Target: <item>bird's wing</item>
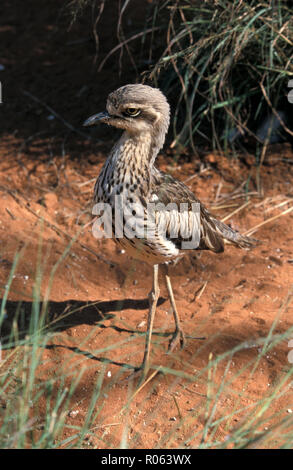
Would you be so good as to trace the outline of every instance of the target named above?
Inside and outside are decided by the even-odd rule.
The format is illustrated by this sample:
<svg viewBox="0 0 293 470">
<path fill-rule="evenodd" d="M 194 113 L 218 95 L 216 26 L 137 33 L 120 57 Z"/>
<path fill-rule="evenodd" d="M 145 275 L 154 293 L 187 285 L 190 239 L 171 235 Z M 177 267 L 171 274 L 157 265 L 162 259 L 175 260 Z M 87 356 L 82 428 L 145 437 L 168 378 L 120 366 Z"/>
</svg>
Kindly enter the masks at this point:
<svg viewBox="0 0 293 470">
<path fill-rule="evenodd" d="M 181 248 L 183 242 L 189 242 L 198 236 L 198 244 L 194 249 L 206 250 L 207 249 L 216 252 L 222 252 L 224 248 L 223 234 L 218 229 L 214 219 L 203 205 L 189 189 L 185 184 L 156 169 L 153 175 L 150 188 L 149 200 L 157 205 L 160 203 L 168 209 L 165 211 L 161 210 L 156 212 L 157 223 L 164 218 L 163 222 L 167 227 L 166 237 L 170 239 L 175 244 L 177 248 Z M 231 228 L 225 226 L 229 230 Z"/>
</svg>

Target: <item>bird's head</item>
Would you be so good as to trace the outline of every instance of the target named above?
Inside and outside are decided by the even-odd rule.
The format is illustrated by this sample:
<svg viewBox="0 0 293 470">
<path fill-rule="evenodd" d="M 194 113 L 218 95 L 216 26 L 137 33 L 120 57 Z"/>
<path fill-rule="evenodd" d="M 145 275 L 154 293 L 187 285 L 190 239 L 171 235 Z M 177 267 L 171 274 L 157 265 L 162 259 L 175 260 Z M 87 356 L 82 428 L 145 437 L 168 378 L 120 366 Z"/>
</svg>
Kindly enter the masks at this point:
<svg viewBox="0 0 293 470">
<path fill-rule="evenodd" d="M 170 117 L 170 108 L 166 98 L 160 90 L 146 85 L 138 84 L 128 84 L 116 90 L 109 95 L 107 101 L 106 111 L 96 114 L 92 116 L 84 122 L 84 126 L 90 126 L 95 124 L 101 122 L 123 129 L 132 135 L 136 135 L 148 133 L 160 140 L 164 141 L 165 135 L 168 129 Z"/>
</svg>

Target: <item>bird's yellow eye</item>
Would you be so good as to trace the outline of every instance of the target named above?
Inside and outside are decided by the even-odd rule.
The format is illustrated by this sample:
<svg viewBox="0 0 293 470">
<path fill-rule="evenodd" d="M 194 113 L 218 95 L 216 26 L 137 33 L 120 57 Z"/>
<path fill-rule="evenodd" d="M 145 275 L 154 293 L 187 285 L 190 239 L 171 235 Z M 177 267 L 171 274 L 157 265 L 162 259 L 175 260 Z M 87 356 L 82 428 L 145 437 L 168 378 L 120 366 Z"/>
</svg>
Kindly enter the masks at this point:
<svg viewBox="0 0 293 470">
<path fill-rule="evenodd" d="M 135 117 L 139 115 L 140 114 L 140 110 L 137 108 L 136 108 L 131 107 L 126 109 L 126 114 L 132 117 Z"/>
</svg>

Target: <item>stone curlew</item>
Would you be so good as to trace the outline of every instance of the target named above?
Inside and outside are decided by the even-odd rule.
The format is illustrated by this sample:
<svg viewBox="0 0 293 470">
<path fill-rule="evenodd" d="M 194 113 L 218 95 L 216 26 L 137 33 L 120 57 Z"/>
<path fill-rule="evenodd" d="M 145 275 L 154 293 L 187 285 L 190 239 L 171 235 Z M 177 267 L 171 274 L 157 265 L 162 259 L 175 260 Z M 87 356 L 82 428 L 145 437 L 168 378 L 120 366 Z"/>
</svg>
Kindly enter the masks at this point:
<svg viewBox="0 0 293 470">
<path fill-rule="evenodd" d="M 155 167 L 155 160 L 164 143 L 170 120 L 170 107 L 163 93 L 158 89 L 143 84 L 130 84 L 117 89 L 108 96 L 106 111 L 95 115 L 86 120 L 84 125 L 89 126 L 101 122 L 119 128 L 124 131 L 110 153 L 95 184 L 94 195 L 95 202 L 109 208 L 113 238 L 132 256 L 147 262 L 153 266 L 153 285 L 149 297 L 149 308 L 144 356 L 141 366 L 141 381 L 146 375 L 148 370 L 151 339 L 154 317 L 159 294 L 158 275 L 159 264 L 163 266 L 167 288 L 175 323 L 175 329 L 169 344 L 169 350 L 173 350 L 178 342 L 184 347 L 185 339 L 175 302 L 168 270 L 168 264 L 177 260 L 192 249 L 201 250 L 210 250 L 216 253 L 223 252 L 225 240 L 238 247 L 245 248 L 252 247 L 256 241 L 239 233 L 212 216 L 204 206 L 183 183 L 164 173 Z"/>
</svg>

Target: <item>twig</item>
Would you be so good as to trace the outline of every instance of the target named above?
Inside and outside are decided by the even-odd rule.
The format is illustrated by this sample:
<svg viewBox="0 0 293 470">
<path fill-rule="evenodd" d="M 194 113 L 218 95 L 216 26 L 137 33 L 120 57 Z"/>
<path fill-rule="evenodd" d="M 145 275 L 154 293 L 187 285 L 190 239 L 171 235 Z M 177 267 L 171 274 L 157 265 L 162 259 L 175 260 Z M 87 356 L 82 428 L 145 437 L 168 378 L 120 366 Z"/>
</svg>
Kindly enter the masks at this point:
<svg viewBox="0 0 293 470">
<path fill-rule="evenodd" d="M 265 210 L 266 213 L 268 213 L 275 209 L 283 206 L 291 202 L 292 202 L 293 199 L 291 198 L 289 199 L 288 199 L 276 205 Z"/>
<path fill-rule="evenodd" d="M 199 300 L 199 299 L 202 295 L 207 285 L 208 281 L 205 281 L 201 287 L 196 291 L 193 299 L 191 302 L 193 302 Z"/>
<path fill-rule="evenodd" d="M 223 218 L 222 217 L 221 221 L 224 222 L 230 218 L 234 215 L 239 212 L 250 204 L 250 201 L 248 201 L 242 205 Z"/>
<path fill-rule="evenodd" d="M 220 181 L 217 188 L 215 199 L 215 203 L 217 203 L 218 200 L 222 189 L 223 185 L 222 181 Z"/>
<path fill-rule="evenodd" d="M 16 220 L 16 218 L 12 212 L 6 207 L 7 208 L 5 208 L 7 212 L 12 219 L 12 220 Z"/>
<path fill-rule="evenodd" d="M 172 395 L 175 405 L 176 406 L 179 418 L 182 422 L 183 418 L 178 402 L 175 396 L 176 395 Z"/>
<path fill-rule="evenodd" d="M 95 41 L 96 48 L 94 60 L 94 64 L 96 64 L 97 59 L 98 55 L 99 43 L 99 37 L 97 31 L 97 25 L 103 12 L 105 3 L 105 0 L 101 0 L 99 8 L 99 11 L 94 22 L 93 27 L 92 29 Z M 92 10 L 94 15 L 94 12 L 96 4 L 97 3 L 93 2 Z"/>
<path fill-rule="evenodd" d="M 194 173 L 196 174 L 192 175 L 182 182 L 184 182 L 185 185 L 188 181 L 189 182 L 193 179 L 197 177 L 203 173 L 211 169 L 210 167 L 207 167 L 203 169 L 198 173 Z"/>
<path fill-rule="evenodd" d="M 120 43 L 109 52 L 101 63 L 98 69 L 98 71 L 99 73 L 102 69 L 105 63 L 111 55 L 121 48 L 122 47 L 133 40 L 137 39 L 137 38 L 149 33 L 155 30 L 161 29 L 161 27 L 154 27 L 156 28 L 151 27 L 153 28 L 148 28 L 148 29 L 132 36 L 132 37 Z"/>
<path fill-rule="evenodd" d="M 120 425 L 122 424 L 118 422 L 116 423 L 103 424 L 95 426 L 94 427 L 89 430 L 92 431 L 93 431 L 97 429 L 102 429 L 102 428 L 114 426 Z"/>
<path fill-rule="evenodd" d="M 73 183 L 75 184 L 79 187 L 81 188 L 82 187 L 95 181 L 96 181 L 97 178 L 95 178 L 97 177 L 93 178 L 84 182 L 80 183 Z"/>
<path fill-rule="evenodd" d="M 121 409 L 120 414 L 124 412 L 127 408 L 136 395 L 144 388 L 147 383 L 151 381 L 161 370 L 161 366 L 159 366 L 159 368 L 154 371 L 142 384 L 133 394 L 129 400 L 127 402 L 125 406 Z M 128 376 L 127 379 L 128 381 Z"/>
<path fill-rule="evenodd" d="M 246 197 L 251 196 L 249 195 L 254 195 L 258 196 L 260 194 L 256 191 L 251 191 L 251 192 L 236 194 L 229 195 L 223 196 L 220 198 L 219 203 L 230 200 L 235 199 Z"/>
<path fill-rule="evenodd" d="M 219 205 L 212 203 L 211 206 L 213 209 L 214 210 L 226 209 L 228 208 L 239 207 L 238 203 L 230 204 Z"/>
<path fill-rule="evenodd" d="M 140 392 L 145 385 L 149 382 L 160 372 L 161 368 L 160 367 L 152 373 L 147 379 L 147 380 L 143 382 L 143 383 L 134 393 L 131 398 L 131 400 Z"/>
<path fill-rule="evenodd" d="M 207 395 L 193 390 L 187 387 L 182 384 L 180 384 L 184 389 L 185 390 L 186 390 L 191 393 L 198 395 L 202 397 L 205 397 L 206 399 Z"/>
<path fill-rule="evenodd" d="M 292 211 L 293 211 L 293 206 L 292 206 L 280 214 L 279 214 L 268 219 L 255 226 L 243 233 L 243 235 L 249 236 L 256 232 L 259 228 L 267 224 L 268 223 L 273 221 L 284 215 L 286 215 Z"/>
</svg>

